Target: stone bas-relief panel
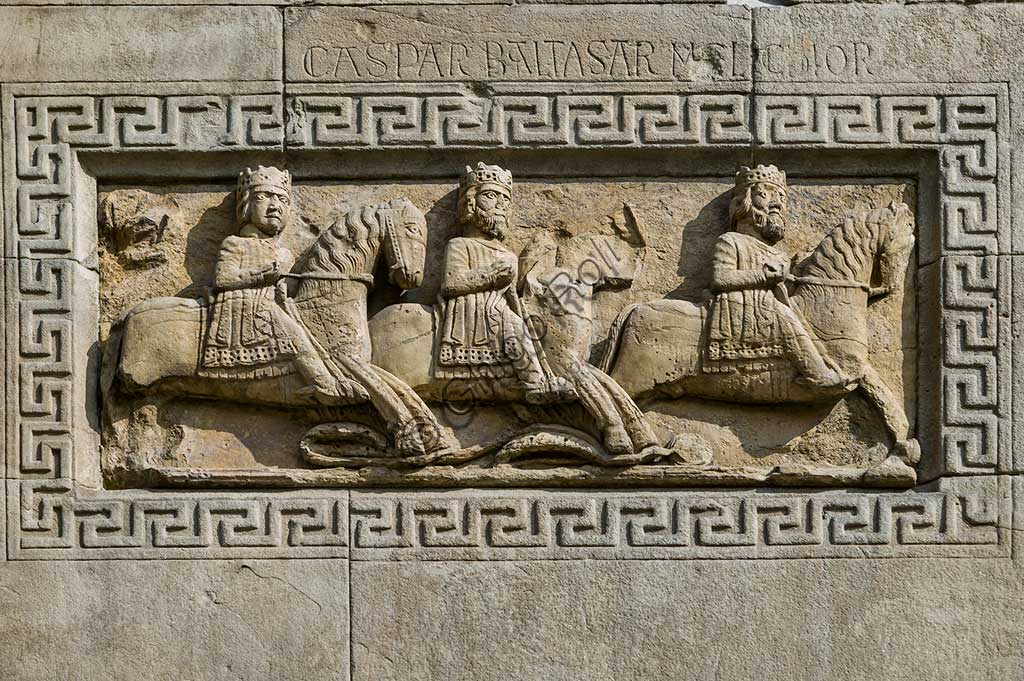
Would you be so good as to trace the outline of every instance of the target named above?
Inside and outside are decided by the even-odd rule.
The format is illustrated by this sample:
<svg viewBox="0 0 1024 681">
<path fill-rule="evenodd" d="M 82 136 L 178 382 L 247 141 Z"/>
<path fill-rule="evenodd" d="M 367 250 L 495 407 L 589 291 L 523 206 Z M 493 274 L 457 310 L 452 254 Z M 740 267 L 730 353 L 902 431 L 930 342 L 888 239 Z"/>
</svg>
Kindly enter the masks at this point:
<svg viewBox="0 0 1024 681">
<path fill-rule="evenodd" d="M 103 465 L 107 484 L 321 485 L 402 484 L 462 485 L 743 483 L 908 485 L 913 483 L 916 342 L 913 240 L 916 187 L 909 178 L 790 179 L 771 165 L 742 170 L 736 177 L 621 179 L 514 177 L 509 169 L 481 164 L 448 181 L 304 182 L 272 167 L 243 172 L 237 190 L 223 185 L 104 186 L 100 188 L 100 336 L 103 347 Z"/>
</svg>

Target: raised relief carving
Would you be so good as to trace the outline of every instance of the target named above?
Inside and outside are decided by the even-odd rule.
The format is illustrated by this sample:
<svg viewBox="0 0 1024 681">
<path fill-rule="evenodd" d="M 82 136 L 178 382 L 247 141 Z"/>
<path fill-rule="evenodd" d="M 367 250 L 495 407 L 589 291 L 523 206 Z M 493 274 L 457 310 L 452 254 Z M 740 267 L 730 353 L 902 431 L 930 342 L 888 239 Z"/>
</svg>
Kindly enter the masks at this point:
<svg viewBox="0 0 1024 681">
<path fill-rule="evenodd" d="M 168 229 L 180 228 L 180 208 L 172 197 L 156 195 L 138 189 L 125 189 L 112 192 L 106 196 L 100 205 L 100 226 L 106 248 L 115 255 L 125 268 L 151 267 L 166 261 L 166 254 L 160 246 Z"/>
<path fill-rule="evenodd" d="M 782 249 L 788 225 L 790 192 L 785 174 L 773 165 L 740 169 L 727 204 L 728 228 L 707 249 L 710 278 L 703 303 L 677 298 L 615 304 L 627 293 L 634 302 L 663 280 L 644 272 L 649 250 L 633 203 L 624 201 L 595 228 L 546 229 L 542 219 L 529 233 L 513 223 L 516 195 L 510 170 L 482 163 L 467 168 L 454 195 L 453 226 L 434 221 L 430 230 L 446 229 L 449 237 L 429 242 L 427 217 L 409 198 L 347 202 L 328 226 L 305 240 L 284 237 L 294 212 L 292 178 L 287 171 L 261 166 L 240 173 L 235 200 L 236 229 L 220 243 L 208 296 L 155 298 L 135 306 L 115 324 L 105 348 L 108 447 L 130 453 L 132 446 L 160 450 L 145 466 L 164 473 L 206 441 L 187 435 L 207 426 L 174 426 L 174 400 L 193 395 L 267 416 L 266 437 L 310 466 L 354 472 L 306 480 L 354 483 L 377 480 L 478 481 L 507 485 L 523 480 L 556 482 L 581 465 L 627 470 L 625 480 L 731 481 L 742 480 L 912 482 L 919 453 L 901 400 L 869 362 L 868 306 L 902 289 L 914 238 L 914 218 L 908 206 L 893 200 L 881 208 L 857 208 L 815 244 L 804 258 Z M 743 405 L 824 405 L 806 426 L 788 424 L 795 442 L 855 390 L 877 411 L 886 433 L 848 469 L 799 464 L 759 470 L 727 463 L 748 445 L 723 444 L 722 427 L 742 430 Z M 380 305 L 370 294 L 382 263 L 392 290 L 419 292 L 431 267 L 437 300 Z M 679 230 L 669 212 L 658 217 L 661 230 Z M 532 205 L 555 191 L 530 188 Z M 841 416 L 853 430 L 864 416 Z M 248 479 L 236 463 L 231 481 Z M 223 423 L 242 417 L 221 410 Z M 673 404 L 689 400 L 687 416 Z M 289 484 L 307 484 L 285 474 Z"/>
<path fill-rule="evenodd" d="M 567 382 L 551 372 L 534 330 L 530 329 L 516 287 L 518 279 L 517 257 L 502 244 L 507 228 L 507 213 L 512 200 L 512 174 L 502 168 L 479 163 L 475 169 L 467 168 L 460 186 L 457 212 L 465 234 L 447 243 L 441 298 L 443 311 L 434 376 L 442 379 L 481 378 L 488 380 L 512 379 L 528 402 L 541 403 L 571 399 L 572 393 Z"/>
<path fill-rule="evenodd" d="M 158 388 L 163 391 L 238 401 L 290 406 L 345 405 L 369 401 L 385 421 L 394 448 L 405 455 L 422 455 L 447 444 L 427 406 L 407 387 L 386 373 L 369 365 L 370 341 L 366 326 L 366 298 L 381 253 L 389 264 L 389 280 L 405 289 L 415 287 L 422 278 L 425 236 L 422 212 L 400 198 L 385 204 L 359 206 L 327 228 L 296 265 L 290 252 L 279 245 L 277 238 L 288 222 L 291 214 L 291 175 L 286 171 L 261 166 L 240 173 L 236 195 L 238 234 L 225 238 L 218 254 L 212 297 L 208 300 L 177 298 L 151 299 L 129 312 L 112 344 L 119 344 L 118 379 L 128 389 Z M 341 441 L 364 442 L 365 428 L 338 423 L 334 428 Z"/>
<path fill-rule="evenodd" d="M 919 446 L 910 435 L 907 414 L 888 386 L 870 363 L 866 312 L 870 303 L 891 293 L 903 280 L 913 244 L 913 216 L 905 204 L 893 202 L 881 209 L 851 212 L 844 222 L 828 233 L 810 254 L 791 268 L 789 256 L 774 246 L 785 234 L 788 201 L 785 174 L 772 165 L 740 169 L 729 209 L 730 229 L 717 240 L 713 256 L 710 306 L 682 300 L 664 300 L 627 307 L 616 320 L 603 367 L 633 395 L 693 396 L 738 403 L 809 403 L 834 400 L 858 388 L 879 412 L 894 443 L 894 455 L 883 464 L 896 469 L 919 461 Z"/>
<path fill-rule="evenodd" d="M 214 149 L 280 150 L 283 132 L 280 95 L 153 95 L 144 88 L 130 96 L 12 95 L 16 127 L 9 179 L 18 196 L 7 239 L 9 254 L 24 256 L 8 271 L 19 322 L 11 325 L 17 381 L 13 419 L 17 432 L 8 505 L 20 517 L 8 537 L 8 559 L 301 557 L 346 549 L 345 495 L 328 504 L 332 491 L 261 493 L 269 485 L 354 484 L 363 479 L 330 471 L 293 471 L 294 461 L 259 461 L 230 478 L 207 466 L 211 452 L 196 449 L 192 458 L 138 459 L 133 485 L 244 485 L 254 491 L 197 493 L 90 490 L 72 481 L 93 466 L 94 446 L 84 435 L 85 355 L 92 312 L 78 302 L 90 293 L 74 262 L 87 261 L 96 247 L 87 225 L 96 206 L 76 182 L 80 151 L 102 149 L 132 164 L 135 153 L 204 152 Z M 1011 279 L 994 254 L 1011 239 L 999 198 L 1008 183 L 1001 155 L 1006 95 L 981 84 L 960 83 L 953 87 L 921 84 L 849 96 L 796 87 L 756 98 L 756 112 L 745 112 L 740 95 L 685 95 L 630 91 L 583 96 L 530 91 L 473 97 L 446 93 L 340 93 L 296 96 L 310 115 L 287 129 L 311 150 L 429 145 L 448 151 L 471 145 L 509 146 L 529 155 L 535 147 L 634 146 L 649 150 L 682 144 L 701 150 L 754 139 L 766 149 L 842 147 L 849 155 L 928 148 L 940 160 L 936 186 L 890 192 L 914 207 L 916 193 L 927 191 L 937 210 L 921 249 L 922 264 L 944 254 L 936 266 L 915 271 L 922 292 L 933 297 L 946 333 L 925 344 L 928 378 L 914 375 L 914 286 L 905 288 L 904 365 L 878 363 L 883 350 L 873 337 L 872 363 L 910 407 L 916 381 L 935 391 L 919 411 L 918 433 L 929 433 L 928 474 L 1001 472 L 1011 464 L 1003 449 L 1009 346 L 1003 323 Z M 417 495 L 365 500 L 363 533 L 379 541 L 379 527 L 397 521 L 384 543 L 438 546 L 434 530 L 446 532 L 464 559 L 465 532 L 480 533 L 485 558 L 510 538 L 491 540 L 497 517 L 510 532 L 543 533 L 549 543 L 577 547 L 578 528 L 618 542 L 635 556 L 650 557 L 646 543 L 665 545 L 662 525 L 685 550 L 705 542 L 709 557 L 860 556 L 873 545 L 885 556 L 1008 555 L 1003 478 L 960 475 L 929 492 L 887 495 L 862 490 L 847 496 L 798 491 L 769 495 L 738 491 L 709 506 L 706 491 L 666 501 L 669 517 L 628 495 L 629 528 L 604 508 L 554 509 L 543 491 L 521 507 L 503 497 L 484 510 L 474 499 L 455 506 L 445 497 L 429 508 Z M 860 181 L 830 178 L 817 193 L 795 181 L 791 232 L 799 237 L 782 250 L 802 251 L 800 218 L 831 226 L 840 208 L 867 196 L 869 206 L 887 205 L 891 193 L 861 191 Z M 711 262 L 693 243 L 706 228 L 698 209 L 726 224 L 724 205 L 713 192 L 702 193 L 684 181 L 697 209 L 684 210 L 665 200 L 694 262 Z M 597 320 L 630 302 L 690 296 L 671 283 L 652 293 L 642 280 L 654 267 L 648 254 L 633 294 L 605 290 L 594 297 Z M 168 186 L 149 190 L 178 197 L 191 233 L 209 233 L 203 212 L 216 214 L 223 192 L 195 210 L 187 204 L 192 191 Z M 155 274 L 186 261 L 195 287 L 213 284 L 190 270 L 197 254 L 170 252 L 173 219 L 159 245 L 169 262 L 130 270 Z M 869 325 L 898 319 L 898 289 L 867 309 Z M 649 225 L 652 213 L 623 182 L 607 182 L 603 191 L 633 203 L 638 218 Z M 445 197 L 409 189 L 413 203 L 446 219 Z M 731 484 L 780 484 L 771 458 L 758 478 L 733 472 Z M 825 464 L 860 464 L 857 451 L 841 447 L 820 449 Z M 173 295 L 191 281 L 136 290 L 137 296 Z M 833 484 L 837 479 L 797 473 L 781 484 Z M 129 308 L 100 294 L 101 313 L 113 319 Z M 283 452 L 296 440 L 282 431 L 267 439 Z M 594 326 L 595 351 L 603 350 L 605 330 L 599 321 Z M 648 239 L 671 256 L 679 252 L 677 243 Z M 230 401 L 222 411 L 250 416 L 240 402 Z M 100 287 L 121 286 L 100 267 Z M 510 540 L 538 552 L 533 535 Z M 200 413 L 215 401 L 189 401 L 189 408 Z M 736 412 L 760 415 L 757 405 L 738 405 Z M 679 481 L 654 465 L 646 467 L 664 480 Z M 462 484 L 438 473 L 431 484 Z M 868 433 L 866 442 L 887 443 L 884 434 Z M 209 258 L 229 230 L 210 241 Z M 178 415 L 165 412 L 158 418 L 173 424 Z M 723 523 L 737 530 L 722 541 Z M 715 445 L 722 472 L 730 466 Z M 524 475 L 511 484 L 539 484 Z M 111 246 L 101 224 L 101 246 Z M 616 474 L 626 481 L 637 467 Z M 299 412 L 274 409 L 286 419 Z M 210 429 L 233 427 L 215 420 Z M 707 485 L 720 472 L 708 469 Z M 914 519 L 927 514 L 926 529 Z"/>
</svg>

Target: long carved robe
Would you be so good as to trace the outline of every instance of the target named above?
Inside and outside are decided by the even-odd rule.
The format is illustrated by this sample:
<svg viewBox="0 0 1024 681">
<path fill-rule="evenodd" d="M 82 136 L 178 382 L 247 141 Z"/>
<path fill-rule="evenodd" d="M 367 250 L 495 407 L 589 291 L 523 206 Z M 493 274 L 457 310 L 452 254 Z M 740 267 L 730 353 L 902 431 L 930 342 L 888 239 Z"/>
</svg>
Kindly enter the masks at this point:
<svg viewBox="0 0 1024 681">
<path fill-rule="evenodd" d="M 716 244 L 713 257 L 713 290 L 715 294 L 711 308 L 705 357 L 713 362 L 725 360 L 750 360 L 787 355 L 787 340 L 791 330 L 792 311 L 775 297 L 774 292 L 764 286 L 764 264 L 789 260 L 785 253 L 754 237 L 736 232 L 728 232 L 720 237 Z"/>
<path fill-rule="evenodd" d="M 275 301 L 274 285 L 281 274 L 289 270 L 294 261 L 290 251 L 278 248 L 275 240 L 231 235 L 222 242 L 215 273 L 214 297 L 207 334 L 204 345 L 200 375 L 233 378 L 252 378 L 279 375 L 290 372 L 292 368 L 290 360 L 296 356 L 296 334 L 301 332 L 297 325 Z"/>
<path fill-rule="evenodd" d="M 498 242 L 475 238 L 455 238 L 448 242 L 445 263 L 445 276 L 442 288 L 444 300 L 437 375 L 449 378 L 478 376 L 501 377 L 515 376 L 513 358 L 523 356 L 522 342 L 530 342 L 524 337 L 522 319 L 510 308 L 509 299 L 514 293 L 513 287 L 517 279 L 517 256 Z M 489 287 L 479 272 L 500 261 L 509 262 L 513 268 L 512 282 L 495 289 Z M 462 295 L 448 295 L 463 288 L 468 280 L 476 283 L 473 291 Z"/>
</svg>

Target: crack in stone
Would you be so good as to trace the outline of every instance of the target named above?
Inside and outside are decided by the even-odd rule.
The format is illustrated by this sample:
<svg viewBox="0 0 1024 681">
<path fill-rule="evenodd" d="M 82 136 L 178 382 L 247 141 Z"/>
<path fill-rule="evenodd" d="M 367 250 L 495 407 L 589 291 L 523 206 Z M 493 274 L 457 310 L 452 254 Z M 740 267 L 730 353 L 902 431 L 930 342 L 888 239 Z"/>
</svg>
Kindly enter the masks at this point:
<svg viewBox="0 0 1024 681">
<path fill-rule="evenodd" d="M 298 587 L 289 581 L 281 577 L 274 575 L 264 575 L 257 572 L 249 564 L 242 564 L 238 571 L 240 575 L 243 571 L 247 571 L 257 578 L 264 580 L 268 579 L 278 581 L 294 590 L 316 605 L 318 609 L 318 614 L 323 612 L 323 606 L 320 602 Z"/>
</svg>

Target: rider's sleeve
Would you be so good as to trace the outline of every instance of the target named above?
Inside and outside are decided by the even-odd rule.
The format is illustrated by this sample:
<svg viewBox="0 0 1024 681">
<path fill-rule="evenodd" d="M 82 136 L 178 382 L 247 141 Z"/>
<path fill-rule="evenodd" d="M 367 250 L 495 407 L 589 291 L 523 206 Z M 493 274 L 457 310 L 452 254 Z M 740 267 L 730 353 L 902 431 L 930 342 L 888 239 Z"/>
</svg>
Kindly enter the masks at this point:
<svg viewBox="0 0 1024 681">
<path fill-rule="evenodd" d="M 246 260 L 245 256 L 248 245 L 245 238 L 239 237 L 228 237 L 222 244 L 218 257 L 214 284 L 216 289 L 225 290 L 248 288 L 267 284 L 268 275 L 272 273 L 274 268 L 274 263 L 265 263 L 256 267 L 248 267 L 244 266 Z"/>
<path fill-rule="evenodd" d="M 495 282 L 489 268 L 470 269 L 469 252 L 462 237 L 450 240 L 446 250 L 444 279 L 441 293 L 444 298 L 452 298 L 496 289 Z"/>
<path fill-rule="evenodd" d="M 764 288 L 766 284 L 766 277 L 764 272 L 759 270 L 745 270 L 739 269 L 739 246 L 729 233 L 719 238 L 716 244 L 713 256 L 713 266 L 711 288 L 714 293 L 720 293 L 745 289 Z"/>
</svg>

